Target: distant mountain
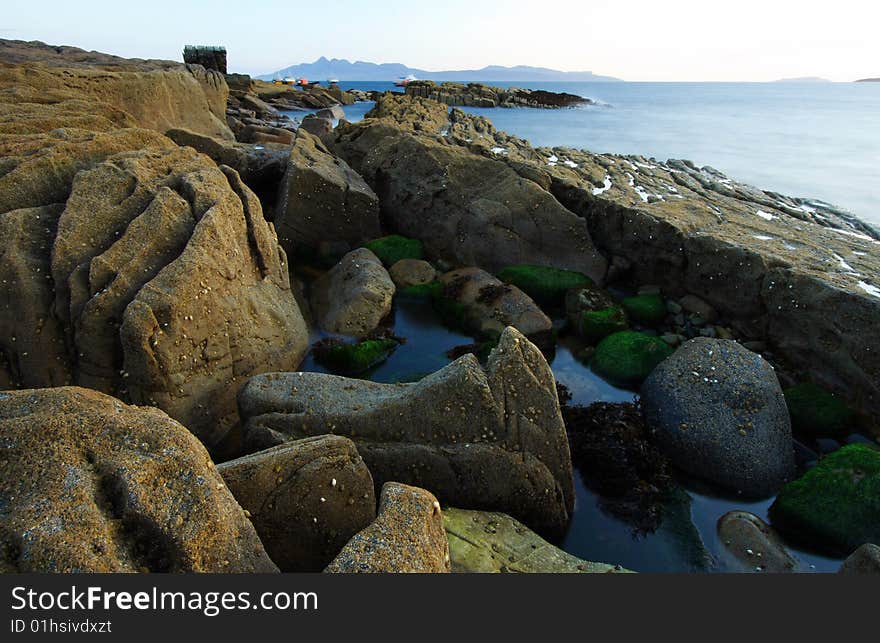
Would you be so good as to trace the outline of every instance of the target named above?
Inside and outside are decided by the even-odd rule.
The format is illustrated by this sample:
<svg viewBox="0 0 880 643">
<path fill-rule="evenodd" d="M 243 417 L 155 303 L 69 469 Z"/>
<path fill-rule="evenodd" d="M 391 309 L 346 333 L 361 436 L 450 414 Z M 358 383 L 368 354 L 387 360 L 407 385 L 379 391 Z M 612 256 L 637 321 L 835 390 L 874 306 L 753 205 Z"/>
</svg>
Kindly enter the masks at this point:
<svg viewBox="0 0 880 643">
<path fill-rule="evenodd" d="M 854 82 L 880 82 L 880 78 L 867 78 L 863 79 L 860 79 Z"/>
<path fill-rule="evenodd" d="M 351 62 L 344 59 L 329 59 L 322 57 L 313 62 L 294 65 L 257 78 L 268 80 L 281 77 L 302 77 L 315 81 L 337 78 L 344 81 L 391 81 L 403 76 L 413 75 L 420 80 L 488 81 L 524 82 L 537 81 L 573 81 L 577 82 L 594 81 L 621 81 L 617 78 L 596 75 L 589 71 L 579 72 L 566 72 L 545 68 L 525 66 L 506 67 L 500 66 L 488 66 L 478 70 L 442 71 L 433 72 L 410 67 L 397 63 L 387 63 L 379 64 L 361 61 Z"/>
<path fill-rule="evenodd" d="M 825 83 L 829 83 L 833 81 L 820 77 L 808 76 L 807 77 L 803 77 L 787 78 L 778 80 L 773 82 L 784 83 L 804 83 L 808 82 Z"/>
</svg>

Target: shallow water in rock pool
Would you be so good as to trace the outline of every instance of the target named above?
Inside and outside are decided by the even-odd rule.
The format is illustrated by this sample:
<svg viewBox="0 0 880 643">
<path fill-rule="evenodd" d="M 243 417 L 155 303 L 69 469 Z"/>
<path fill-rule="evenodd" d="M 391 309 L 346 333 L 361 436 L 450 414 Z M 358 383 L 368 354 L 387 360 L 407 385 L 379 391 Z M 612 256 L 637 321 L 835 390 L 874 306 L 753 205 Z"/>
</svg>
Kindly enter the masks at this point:
<svg viewBox="0 0 880 643">
<path fill-rule="evenodd" d="M 734 562 L 716 535 L 716 523 L 723 514 L 736 509 L 750 511 L 767 521 L 767 510 L 774 500 L 746 501 L 724 496 L 701 483 L 680 475 L 677 480 L 686 493 L 665 512 L 661 526 L 654 533 L 635 535 L 631 526 L 600 509 L 599 496 L 585 486 L 579 472 L 575 467 L 576 504 L 572 521 L 566 536 L 558 545 L 570 553 L 586 560 L 616 564 L 639 572 L 742 571 L 741 567 Z M 406 340 L 387 360 L 362 377 L 373 381 L 387 383 L 415 381 L 451 362 L 445 353 L 454 347 L 473 343 L 473 338 L 443 326 L 429 301 L 398 299 L 394 303 L 393 333 Z M 594 402 L 630 402 L 637 396 L 632 392 L 617 388 L 606 382 L 574 357 L 579 347 L 577 339 L 562 335 L 550 363 L 556 379 L 567 387 L 572 395 L 571 404 L 588 405 Z M 842 560 L 823 557 L 788 546 L 789 550 L 800 563 L 799 571 L 836 571 Z M 327 372 L 309 353 L 301 367 L 303 371 Z M 317 331 L 312 338 L 313 343 L 327 335 Z"/>
</svg>

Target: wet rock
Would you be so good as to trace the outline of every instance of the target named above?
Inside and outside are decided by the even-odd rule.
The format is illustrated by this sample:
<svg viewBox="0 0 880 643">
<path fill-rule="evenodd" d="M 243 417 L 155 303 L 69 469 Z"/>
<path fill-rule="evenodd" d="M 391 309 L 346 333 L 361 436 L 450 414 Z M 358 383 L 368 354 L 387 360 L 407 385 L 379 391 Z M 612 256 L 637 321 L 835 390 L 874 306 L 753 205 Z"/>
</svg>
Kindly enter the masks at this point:
<svg viewBox="0 0 880 643">
<path fill-rule="evenodd" d="M 568 321 L 578 334 L 590 343 L 597 343 L 609 335 L 628 330 L 628 317 L 621 307 L 605 292 L 593 286 L 583 286 L 568 290 L 565 297 L 565 308 Z"/>
<path fill-rule="evenodd" d="M 770 517 L 773 525 L 789 538 L 815 546 L 825 553 L 846 555 L 864 543 L 880 541 L 880 494 L 876 493 L 880 485 L 880 450 L 866 445 L 856 444 L 846 446 L 820 460 L 818 465 L 808 470 L 799 478 L 783 487 L 770 509 Z"/>
<path fill-rule="evenodd" d="M 683 310 L 689 314 L 696 315 L 710 323 L 715 321 L 718 317 L 717 310 L 702 299 L 694 295 L 686 295 L 679 300 L 679 302 Z"/>
<path fill-rule="evenodd" d="M 452 573 L 624 573 L 628 571 L 617 565 L 585 561 L 565 552 L 551 544 L 514 519 L 501 513 L 471 511 L 448 507 L 443 510 L 443 521 L 449 543 Z"/>
<path fill-rule="evenodd" d="M 417 239 L 408 238 L 400 235 L 391 235 L 375 239 L 365 244 L 365 247 L 373 252 L 382 262 L 386 267 L 390 267 L 399 261 L 406 259 L 419 260 L 423 258 L 423 244 Z"/>
<path fill-rule="evenodd" d="M 0 393 L 0 496 L 5 500 L 0 519 L 0 572 L 276 572 L 253 527 L 215 469 L 206 450 L 190 432 L 158 409 L 133 407 L 98 392 L 70 387 Z"/>
<path fill-rule="evenodd" d="M 661 339 L 638 332 L 622 331 L 607 336 L 598 345 L 590 363 L 592 369 L 610 382 L 619 386 L 636 388 L 653 372 L 655 368 L 672 354 L 672 349 Z"/>
<path fill-rule="evenodd" d="M 439 304 L 447 309 L 454 307 L 457 319 L 451 320 L 456 326 L 484 337 L 497 337 L 507 326 L 512 326 L 528 337 L 536 338 L 550 334 L 553 328 L 552 322 L 532 300 L 516 286 L 509 286 L 479 268 L 469 267 L 445 273 L 440 279 L 443 290 Z"/>
<path fill-rule="evenodd" d="M 631 319 L 649 326 L 656 326 L 662 323 L 667 314 L 666 304 L 662 296 L 658 293 L 649 293 L 638 295 L 624 299 L 621 303 L 623 308 Z"/>
<path fill-rule="evenodd" d="M 394 283 L 377 257 L 369 250 L 361 248 L 346 254 L 341 261 L 312 285 L 311 306 L 320 326 L 326 331 L 361 337 L 365 337 L 377 328 L 382 319 L 390 312 L 395 289 Z"/>
<path fill-rule="evenodd" d="M 873 544 L 865 544 L 860 547 L 845 560 L 841 566 L 838 573 L 851 574 L 871 574 L 875 575 L 880 574 L 880 546 Z"/>
<path fill-rule="evenodd" d="M 251 520 L 268 554 L 283 572 L 313 572 L 323 570 L 351 538 L 375 519 L 376 500 L 371 476 L 352 441 L 336 436 L 322 436 L 287 443 L 219 465 L 218 470 L 239 504 L 250 513 Z"/>
<path fill-rule="evenodd" d="M 333 106 L 319 110 L 315 115 L 319 118 L 333 120 L 339 120 L 345 118 L 345 112 L 341 105 L 335 105 Z"/>
<path fill-rule="evenodd" d="M 571 514 L 574 499 L 571 460 L 552 372 L 540 351 L 512 327 L 505 330 L 483 371 L 474 355 L 467 354 L 441 370 L 413 384 L 380 384 L 313 373 L 274 373 L 252 378 L 239 397 L 241 412 L 247 420 L 244 429 L 246 446 L 258 450 L 288 440 L 329 433 L 351 437 L 378 485 L 390 480 L 431 489 L 442 501 L 462 507 L 507 512 L 543 535 L 556 538 L 563 532 Z"/>
<path fill-rule="evenodd" d="M 797 568 L 797 562 L 787 550 L 775 531 L 760 518 L 751 513 L 743 511 L 732 511 L 719 518 L 717 526 L 718 537 L 743 571 L 757 571 L 773 573 L 792 572 Z"/>
<path fill-rule="evenodd" d="M 298 251 L 313 252 L 321 242 L 344 242 L 355 248 L 380 235 L 378 198 L 361 177 L 342 160 L 334 156 L 319 139 L 301 129 L 296 135 L 283 175 L 274 223 L 281 243 L 288 252 Z"/>
<path fill-rule="evenodd" d="M 333 123 L 331 119 L 327 118 L 322 118 L 316 115 L 310 115 L 303 117 L 300 128 L 313 135 L 320 138 L 330 135 L 333 131 Z"/>
<path fill-rule="evenodd" d="M 541 305 L 554 308 L 561 308 L 566 300 L 566 293 L 573 288 L 593 285 L 592 280 L 584 274 L 574 271 L 538 265 L 518 265 L 505 267 L 498 273 L 498 277 L 506 283 L 514 285 L 522 290 Z"/>
<path fill-rule="evenodd" d="M 790 423 L 781 390 L 772 367 L 759 356 L 730 341 L 699 338 L 687 342 L 652 372 L 642 386 L 641 393 L 647 423 L 655 439 L 676 465 L 692 474 L 749 496 L 769 495 L 794 477 L 794 458 Z"/>
<path fill-rule="evenodd" d="M 437 273 L 434 267 L 429 263 L 425 261 L 417 259 L 400 259 L 391 266 L 388 272 L 398 288 L 403 288 L 428 284 L 435 280 Z"/>
<path fill-rule="evenodd" d="M 363 374 L 388 359 L 399 345 L 398 341 L 389 338 L 369 339 L 354 343 L 343 342 L 334 338 L 328 338 L 315 344 L 313 351 L 316 362 L 326 367 L 333 373 L 353 376 Z"/>
<path fill-rule="evenodd" d="M 450 569 L 450 554 L 439 503 L 431 493 L 422 489 L 388 481 L 382 488 L 378 515 L 373 523 L 354 536 L 324 571 L 331 573 L 448 573 Z"/>
<path fill-rule="evenodd" d="M 841 437 L 851 432 L 856 419 L 855 415 L 843 400 L 826 389 L 811 383 L 804 383 L 786 389 L 784 393 L 793 428 L 798 433 L 814 437 Z"/>
</svg>

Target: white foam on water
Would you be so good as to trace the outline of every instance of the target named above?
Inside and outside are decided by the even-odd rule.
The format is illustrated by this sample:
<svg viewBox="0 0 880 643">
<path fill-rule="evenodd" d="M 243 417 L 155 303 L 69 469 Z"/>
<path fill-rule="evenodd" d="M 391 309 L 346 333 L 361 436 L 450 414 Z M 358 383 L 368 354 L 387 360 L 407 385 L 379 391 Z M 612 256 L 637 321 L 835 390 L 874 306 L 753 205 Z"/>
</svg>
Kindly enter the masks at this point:
<svg viewBox="0 0 880 643">
<path fill-rule="evenodd" d="M 858 285 L 859 287 L 872 296 L 880 298 L 880 288 L 868 283 L 859 280 Z"/>
<path fill-rule="evenodd" d="M 600 195 L 607 191 L 612 187 L 612 183 L 610 175 L 606 174 L 604 180 L 603 187 L 594 187 L 592 190 L 592 195 L 596 196 Z"/>
<path fill-rule="evenodd" d="M 770 213 L 765 212 L 761 210 L 756 211 L 757 216 L 758 216 L 768 221 L 770 221 L 777 218 L 776 216 Z"/>
</svg>

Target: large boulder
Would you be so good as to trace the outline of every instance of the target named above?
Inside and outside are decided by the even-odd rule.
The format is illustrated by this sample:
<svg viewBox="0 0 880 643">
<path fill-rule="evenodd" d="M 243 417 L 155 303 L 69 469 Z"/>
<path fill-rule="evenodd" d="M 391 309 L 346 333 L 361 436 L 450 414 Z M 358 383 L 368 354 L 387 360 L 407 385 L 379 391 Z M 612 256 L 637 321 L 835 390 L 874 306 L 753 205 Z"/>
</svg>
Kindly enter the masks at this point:
<svg viewBox="0 0 880 643">
<path fill-rule="evenodd" d="M 533 182 L 522 178 L 503 162 L 479 156 L 433 137 L 417 135 L 398 128 L 386 119 L 367 119 L 357 124 L 339 128 L 333 149 L 355 168 L 375 190 L 382 204 L 383 220 L 401 234 L 422 240 L 429 256 L 458 265 L 475 265 L 491 271 L 518 264 L 537 264 L 578 270 L 600 283 L 605 277 L 606 262 L 593 245 L 585 221 L 564 208 L 552 195 Z"/>
<path fill-rule="evenodd" d="M 0 393 L 0 572 L 276 572 L 254 529 L 224 483 L 203 447 L 191 433 L 158 409 L 132 407 L 104 394 L 84 389 L 67 387 Z"/>
<path fill-rule="evenodd" d="M 364 248 L 360 248 L 345 255 L 336 266 L 316 280 L 312 286 L 311 305 L 318 323 L 325 331 L 363 337 L 369 335 L 390 312 L 395 290 L 394 283 L 379 259 L 370 251 Z"/>
<path fill-rule="evenodd" d="M 507 328 L 489 358 L 486 372 L 472 354 L 465 355 L 448 366 L 414 384 L 382 384 L 315 373 L 276 373 L 252 377 L 239 396 L 246 446 L 255 450 L 303 437 L 333 433 L 353 439 L 378 485 L 393 480 L 429 489 L 444 502 L 459 507 L 507 512 L 547 537 L 560 537 L 569 522 L 574 500 L 571 460 L 553 376 L 541 352 L 514 328 Z"/>
<path fill-rule="evenodd" d="M 509 325 L 529 337 L 546 336 L 552 333 L 553 327 L 552 321 L 535 303 L 528 295 L 515 286 L 505 284 L 480 268 L 470 267 L 450 271 L 439 277 L 443 290 L 441 297 L 446 301 L 444 308 L 449 309 L 450 301 L 461 318 L 455 321 L 469 331 L 481 336 L 497 336 Z"/>
<path fill-rule="evenodd" d="M 617 573 L 626 571 L 619 566 L 582 560 L 552 545 L 518 521 L 502 513 L 472 511 L 448 507 L 443 509 L 443 521 L 449 543 L 452 573 Z"/>
<path fill-rule="evenodd" d="M 773 368 L 760 356 L 729 340 L 697 338 L 686 343 L 651 372 L 641 389 L 642 401 L 647 423 L 655 439 L 675 464 L 690 473 L 749 496 L 770 495 L 794 477 L 795 470 L 790 421 L 781 389 Z"/>
<path fill-rule="evenodd" d="M 219 465 L 218 470 L 237 501 L 247 511 L 269 555 L 283 572 L 314 572 L 323 570 L 351 538 L 376 518 L 376 503 L 372 478 L 351 440 L 336 436 L 321 436 L 287 443 Z"/>
<path fill-rule="evenodd" d="M 282 245 L 288 251 L 295 249 L 315 250 L 321 242 L 344 242 L 355 248 L 381 235 L 378 198 L 362 178 L 344 161 L 334 156 L 318 138 L 301 129 L 297 133 L 285 167 L 274 223 Z"/>
<path fill-rule="evenodd" d="M 439 503 L 433 495 L 426 490 L 390 482 L 383 486 L 377 518 L 373 523 L 354 536 L 324 571 L 331 573 L 446 573 L 450 571 L 450 556 Z"/>
<path fill-rule="evenodd" d="M 849 574 L 865 574 L 880 575 L 880 546 L 868 543 L 860 547 L 843 561 L 838 573 Z"/>
</svg>

